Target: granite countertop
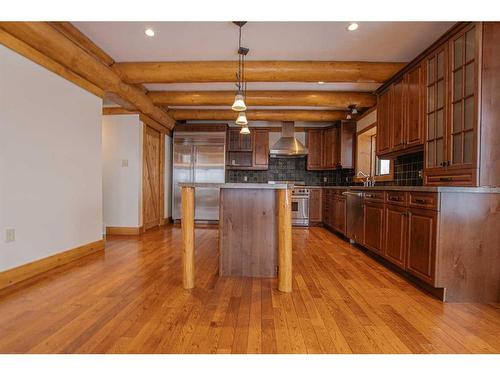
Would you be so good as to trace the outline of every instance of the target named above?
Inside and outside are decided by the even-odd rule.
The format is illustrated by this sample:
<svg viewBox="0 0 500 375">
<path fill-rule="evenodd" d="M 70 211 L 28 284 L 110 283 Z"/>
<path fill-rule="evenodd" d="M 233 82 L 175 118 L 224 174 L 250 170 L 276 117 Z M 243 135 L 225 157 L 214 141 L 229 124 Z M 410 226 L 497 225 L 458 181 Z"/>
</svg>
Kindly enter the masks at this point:
<svg viewBox="0 0 500 375">
<path fill-rule="evenodd" d="M 181 187 L 187 187 L 212 188 L 235 189 L 289 189 L 293 188 L 293 184 L 284 184 L 286 183 L 279 184 L 257 183 L 179 183 L 178 185 Z"/>
<path fill-rule="evenodd" d="M 404 191 L 427 192 L 454 193 L 500 193 L 500 188 L 496 187 L 458 187 L 436 186 L 305 186 L 305 188 L 321 188 L 328 189 L 351 190 L 356 190 L 375 191 L 379 190 L 392 191 Z"/>
</svg>

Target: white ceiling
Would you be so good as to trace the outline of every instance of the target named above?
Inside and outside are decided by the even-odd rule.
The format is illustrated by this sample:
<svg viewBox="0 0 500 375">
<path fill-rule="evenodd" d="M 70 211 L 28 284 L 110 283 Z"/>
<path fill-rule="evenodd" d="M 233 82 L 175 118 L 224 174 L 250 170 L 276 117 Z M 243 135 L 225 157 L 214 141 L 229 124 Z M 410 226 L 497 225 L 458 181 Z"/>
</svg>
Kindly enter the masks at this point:
<svg viewBox="0 0 500 375">
<path fill-rule="evenodd" d="M 361 22 L 358 31 L 350 32 L 346 30 L 347 22 L 248 22 L 243 29 L 243 46 L 250 48 L 248 60 L 310 60 L 381 61 L 408 62 L 446 31 L 454 23 L 438 22 Z M 177 61 L 200 60 L 235 60 L 238 46 L 238 28 L 230 22 L 74 22 L 76 26 L 109 54 L 117 61 Z M 144 29 L 152 26 L 156 35 L 152 38 L 145 36 Z"/>
<path fill-rule="evenodd" d="M 313 60 L 409 62 L 454 24 L 450 22 L 360 22 L 358 31 L 350 32 L 346 30 L 347 22 L 248 22 L 243 29 L 243 46 L 250 48 L 247 60 Z M 106 52 L 116 61 L 158 61 L 237 60 L 238 28 L 231 22 L 74 22 L 76 26 Z M 374 91 L 381 85 L 374 83 L 328 83 L 321 85 L 314 83 L 282 82 L 249 82 L 247 90 L 305 90 Z M 147 90 L 235 90 L 234 83 L 185 83 L 183 84 L 145 84 Z M 144 30 L 149 27 L 153 28 L 156 34 L 152 38 L 145 36 Z"/>
</svg>

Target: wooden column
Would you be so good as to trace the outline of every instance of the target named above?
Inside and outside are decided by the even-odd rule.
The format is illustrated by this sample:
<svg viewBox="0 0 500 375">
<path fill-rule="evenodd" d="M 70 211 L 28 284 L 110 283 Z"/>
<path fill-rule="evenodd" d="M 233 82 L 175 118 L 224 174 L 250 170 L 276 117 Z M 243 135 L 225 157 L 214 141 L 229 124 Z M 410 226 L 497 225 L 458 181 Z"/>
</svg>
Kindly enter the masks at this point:
<svg viewBox="0 0 500 375">
<path fill-rule="evenodd" d="M 182 187 L 181 222 L 183 245 L 183 285 L 185 289 L 190 289 L 194 288 L 195 267 L 194 256 L 194 216 L 195 212 L 194 207 L 194 187 L 187 187 Z"/>
<path fill-rule="evenodd" d="M 280 189 L 277 194 L 278 198 L 278 233 L 279 237 L 278 242 L 279 263 L 278 284 L 278 289 L 283 292 L 292 292 L 292 230 L 291 197 L 291 189 Z"/>
</svg>

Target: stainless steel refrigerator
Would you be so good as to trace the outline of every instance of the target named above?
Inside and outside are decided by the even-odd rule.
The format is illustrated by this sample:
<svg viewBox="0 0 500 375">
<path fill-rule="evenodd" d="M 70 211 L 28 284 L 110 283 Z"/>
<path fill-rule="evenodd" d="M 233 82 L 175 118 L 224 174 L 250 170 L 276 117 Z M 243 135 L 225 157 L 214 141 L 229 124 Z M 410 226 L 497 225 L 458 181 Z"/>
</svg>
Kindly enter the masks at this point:
<svg viewBox="0 0 500 375">
<path fill-rule="evenodd" d="M 225 183 L 225 132 L 174 132 L 173 141 L 173 189 L 172 200 L 173 198 L 172 211 L 173 219 L 178 221 L 181 217 L 181 191 L 178 185 L 179 182 L 202 182 Z M 217 221 L 219 218 L 219 188 L 197 188 L 195 192 L 195 220 L 202 221 Z"/>
</svg>

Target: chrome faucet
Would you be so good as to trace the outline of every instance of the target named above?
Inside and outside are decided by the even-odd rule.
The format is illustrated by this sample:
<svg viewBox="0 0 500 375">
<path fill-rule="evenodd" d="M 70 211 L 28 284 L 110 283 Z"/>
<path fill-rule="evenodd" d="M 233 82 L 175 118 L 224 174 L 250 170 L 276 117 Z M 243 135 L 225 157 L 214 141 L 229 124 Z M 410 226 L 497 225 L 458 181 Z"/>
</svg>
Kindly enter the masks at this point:
<svg viewBox="0 0 500 375">
<path fill-rule="evenodd" d="M 357 175 L 359 177 L 361 174 L 363 178 L 365 178 L 364 182 L 363 180 L 363 185 L 366 186 L 374 186 L 375 180 L 374 182 L 374 178 L 369 175 L 368 175 L 361 171 L 359 171 Z"/>
</svg>

